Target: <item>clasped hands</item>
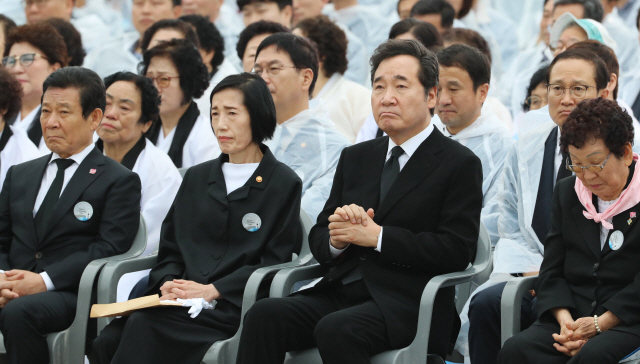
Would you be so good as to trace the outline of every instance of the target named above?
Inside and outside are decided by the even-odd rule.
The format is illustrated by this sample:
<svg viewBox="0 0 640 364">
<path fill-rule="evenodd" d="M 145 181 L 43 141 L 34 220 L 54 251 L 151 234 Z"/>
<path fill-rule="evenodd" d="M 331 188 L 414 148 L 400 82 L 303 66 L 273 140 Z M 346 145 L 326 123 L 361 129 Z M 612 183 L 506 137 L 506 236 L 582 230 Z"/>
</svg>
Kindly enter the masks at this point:
<svg viewBox="0 0 640 364">
<path fill-rule="evenodd" d="M 178 298 L 182 299 L 203 298 L 206 302 L 211 302 L 216 299 L 220 298 L 220 294 L 213 284 L 204 285 L 191 281 L 179 279 L 173 279 L 175 280 L 165 282 L 160 289 L 162 295 L 160 298 L 161 301 L 166 300 L 174 300 Z"/>
<path fill-rule="evenodd" d="M 553 334 L 553 337 L 556 342 L 554 346 L 558 351 L 563 353 L 568 356 L 573 356 L 577 354 L 586 342 L 598 333 L 595 325 L 595 321 L 594 317 L 583 317 L 574 321 L 571 316 L 568 310 L 564 309 L 559 309 L 555 315 L 560 325 L 561 329 L 560 334 Z M 616 326 L 620 322 L 618 318 L 610 312 L 607 312 L 598 318 L 600 329 L 604 331 Z"/>
<path fill-rule="evenodd" d="M 15 269 L 13 270 L 5 271 L 5 273 L 0 275 L 0 308 L 2 308 L 10 301 L 19 297 L 47 291 L 47 287 L 41 275 L 39 274 L 28 271 Z"/>
<path fill-rule="evenodd" d="M 369 208 L 366 212 L 363 207 L 353 204 L 339 207 L 335 210 L 334 214 L 329 217 L 329 226 L 328 224 L 331 245 L 337 249 L 343 249 L 350 244 L 354 244 L 364 247 L 377 247 L 378 241 L 378 237 L 382 228 L 373 221 L 375 215 L 373 209 Z"/>
</svg>

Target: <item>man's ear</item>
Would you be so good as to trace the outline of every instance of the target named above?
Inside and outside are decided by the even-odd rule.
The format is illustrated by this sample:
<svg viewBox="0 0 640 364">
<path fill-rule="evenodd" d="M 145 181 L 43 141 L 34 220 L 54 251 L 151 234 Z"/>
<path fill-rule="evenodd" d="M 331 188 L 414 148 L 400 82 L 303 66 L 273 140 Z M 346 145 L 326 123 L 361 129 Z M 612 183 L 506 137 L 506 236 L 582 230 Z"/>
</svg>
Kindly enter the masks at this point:
<svg viewBox="0 0 640 364">
<path fill-rule="evenodd" d="M 308 91 L 312 84 L 314 75 L 312 70 L 308 68 L 300 70 L 301 77 L 303 77 L 302 88 L 303 91 Z"/>
<path fill-rule="evenodd" d="M 292 28 L 292 19 L 293 13 L 292 6 L 290 5 L 286 5 L 280 12 L 283 22 L 282 26 L 283 25 L 289 28 Z"/>
<path fill-rule="evenodd" d="M 433 86 L 429 91 L 427 95 L 428 108 L 431 109 L 435 108 L 437 103 L 438 94 L 437 90 L 437 86 Z"/>
<path fill-rule="evenodd" d="M 488 93 L 490 86 L 488 83 L 486 83 L 482 85 L 477 88 L 476 93 L 478 95 L 479 99 L 480 102 L 483 103 L 485 102 L 488 95 Z"/>
<path fill-rule="evenodd" d="M 152 121 L 148 121 L 143 125 L 142 130 L 142 132 L 145 133 L 149 130 L 152 125 Z"/>
<path fill-rule="evenodd" d="M 90 121 L 90 126 L 92 131 L 93 131 L 97 130 L 98 126 L 99 126 L 103 117 L 103 112 L 100 108 L 96 108 L 89 116 L 88 120 Z"/>
</svg>

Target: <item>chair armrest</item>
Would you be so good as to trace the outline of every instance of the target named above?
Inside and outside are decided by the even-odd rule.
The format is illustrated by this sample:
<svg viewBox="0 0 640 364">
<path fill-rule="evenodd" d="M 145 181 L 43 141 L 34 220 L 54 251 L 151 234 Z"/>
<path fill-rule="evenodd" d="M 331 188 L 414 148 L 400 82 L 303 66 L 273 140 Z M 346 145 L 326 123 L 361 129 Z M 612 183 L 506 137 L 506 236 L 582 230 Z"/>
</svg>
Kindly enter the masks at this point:
<svg viewBox="0 0 640 364">
<path fill-rule="evenodd" d="M 280 270 L 275 276 L 272 282 L 269 297 L 284 297 L 290 294 L 294 284 L 299 281 L 322 277 L 327 273 L 328 269 L 318 264 L 305 266 Z"/>
<path fill-rule="evenodd" d="M 434 277 L 428 282 L 421 296 L 417 331 L 416 336 L 411 344 L 403 350 L 406 350 L 406 362 L 427 363 L 428 344 L 434 305 L 436 296 L 440 288 L 449 287 L 469 282 L 486 268 L 473 266 L 464 271 L 445 274 Z"/>
<path fill-rule="evenodd" d="M 501 301 L 501 346 L 511 337 L 520 331 L 521 307 L 522 298 L 525 292 L 532 289 L 537 278 L 537 276 L 530 276 L 532 277 L 511 278 L 507 283 L 503 291 Z"/>
</svg>

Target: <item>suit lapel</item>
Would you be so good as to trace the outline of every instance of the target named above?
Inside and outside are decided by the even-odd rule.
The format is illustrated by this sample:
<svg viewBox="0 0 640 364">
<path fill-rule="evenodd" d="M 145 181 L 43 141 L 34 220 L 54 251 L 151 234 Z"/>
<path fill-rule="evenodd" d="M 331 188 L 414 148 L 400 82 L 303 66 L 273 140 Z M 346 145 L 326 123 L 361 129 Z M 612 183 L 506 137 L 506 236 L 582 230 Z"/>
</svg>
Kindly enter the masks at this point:
<svg viewBox="0 0 640 364">
<path fill-rule="evenodd" d="M 39 190 L 42 182 L 38 183 L 30 183 L 33 181 L 42 181 L 49 162 L 51 158 L 51 154 L 39 158 L 36 162 L 36 167 L 33 174 L 29 176 L 25 176 L 29 179 L 24 181 L 23 186 L 25 186 L 24 192 L 24 196 L 26 203 L 21 204 L 22 211 L 21 215 L 23 216 L 28 227 L 29 239 L 26 241 L 33 242 L 34 248 L 37 247 L 38 240 L 36 234 L 33 211 Z"/>
<path fill-rule="evenodd" d="M 632 227 L 636 225 L 637 215 L 639 210 L 637 205 L 613 217 L 612 221 L 613 225 L 613 229 L 610 230 L 609 235 L 602 251 L 603 256 L 608 253 L 612 251 L 609 245 L 608 240 L 611 234 L 615 231 L 619 231 L 624 235 L 625 241 L 623 241 L 623 246 L 629 234 L 628 233 Z M 632 215 L 636 217 L 631 218 Z"/>
<path fill-rule="evenodd" d="M 581 232 L 584 241 L 586 241 L 589 248 L 594 254 L 596 257 L 600 257 L 601 253 L 600 240 L 600 224 L 596 223 L 592 220 L 585 217 L 583 213 L 584 209 L 582 205 L 578 205 L 573 208 L 573 212 L 576 222 L 578 230 Z"/>
<path fill-rule="evenodd" d="M 362 161 L 362 166 L 360 175 L 362 179 L 360 185 L 362 188 L 362 207 L 366 210 L 369 208 L 373 208 L 377 216 L 379 212 L 378 209 L 380 205 L 380 199 L 381 177 L 388 148 L 389 138 L 387 137 L 376 139 L 377 143 Z"/>
<path fill-rule="evenodd" d="M 444 136 L 435 128 L 426 140 L 420 145 L 416 151 L 410 158 L 392 185 L 384 200 L 380 201 L 380 205 L 376 217 L 381 221 L 396 202 L 408 193 L 432 173 L 441 161 L 434 155 L 443 148 L 443 140 Z M 378 191 L 380 183 L 378 178 Z M 381 176 L 381 172 L 377 175 Z"/>
<path fill-rule="evenodd" d="M 221 157 L 214 160 L 211 168 L 208 182 L 209 186 L 208 190 L 208 194 L 214 199 L 226 206 L 228 206 L 228 203 L 226 190 L 226 186 L 224 178 L 221 167 L 224 159 L 226 158 L 228 161 L 228 155 L 223 154 Z"/>
<path fill-rule="evenodd" d="M 43 243 L 47 239 L 52 229 L 65 214 L 69 210 L 74 208 L 75 202 L 79 199 L 81 195 L 88 187 L 92 183 L 104 172 L 105 157 L 101 154 L 97 148 L 94 148 L 85 158 L 79 166 L 67 184 L 54 208 L 46 230 L 44 236 Z M 90 173 L 91 169 L 96 169 L 95 173 Z"/>
</svg>

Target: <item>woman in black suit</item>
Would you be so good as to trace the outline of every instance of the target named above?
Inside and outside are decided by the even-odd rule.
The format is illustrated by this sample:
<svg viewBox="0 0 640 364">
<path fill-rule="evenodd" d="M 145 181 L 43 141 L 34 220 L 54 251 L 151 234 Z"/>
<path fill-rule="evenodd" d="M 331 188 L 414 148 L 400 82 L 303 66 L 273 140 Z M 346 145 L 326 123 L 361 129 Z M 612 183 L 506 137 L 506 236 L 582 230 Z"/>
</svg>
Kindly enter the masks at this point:
<svg viewBox="0 0 640 364">
<path fill-rule="evenodd" d="M 545 244 L 545 255 L 535 287 L 539 319 L 531 327 L 508 340 L 499 354 L 498 363 L 572 363 L 617 363 L 640 346 L 640 245 L 640 228 L 636 222 L 640 211 L 640 174 L 637 155 L 632 150 L 634 134 L 631 117 L 613 101 L 598 98 L 583 101 L 572 111 L 562 128 L 560 143 L 562 151 L 570 154 L 571 164 L 566 167 L 576 174 L 557 183 L 553 198 L 552 227 Z"/>
<path fill-rule="evenodd" d="M 157 265 L 151 270 L 147 294 L 160 294 L 161 299 L 201 299 L 217 303 L 214 310 L 204 310 L 195 318 L 190 318 L 186 308 L 164 307 L 137 311 L 128 318 L 114 320 L 95 340 L 90 358 L 92 363 L 199 363 L 213 342 L 230 338 L 238 330 L 244 288 L 250 275 L 258 268 L 291 261 L 292 253 L 300 251 L 302 232 L 299 219 L 302 180 L 288 167 L 277 160 L 262 142 L 273 135 L 276 126 L 275 109 L 267 84 L 258 76 L 245 73 L 224 78 L 212 92 L 211 120 L 213 129 L 223 153 L 216 159 L 191 167 L 186 174 L 173 204 L 162 226 Z"/>
</svg>

